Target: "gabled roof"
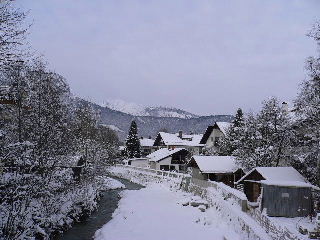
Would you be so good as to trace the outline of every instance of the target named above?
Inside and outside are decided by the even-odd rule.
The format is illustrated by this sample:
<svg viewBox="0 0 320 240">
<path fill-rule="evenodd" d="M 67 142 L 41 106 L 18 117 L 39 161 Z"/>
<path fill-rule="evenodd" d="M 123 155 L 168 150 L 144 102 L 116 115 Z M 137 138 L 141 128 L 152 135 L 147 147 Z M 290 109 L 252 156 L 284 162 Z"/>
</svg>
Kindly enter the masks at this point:
<svg viewBox="0 0 320 240">
<path fill-rule="evenodd" d="M 227 131 L 227 130 L 231 124 L 232 123 L 226 122 L 215 122 L 214 125 L 210 126 L 208 126 L 201 140 L 200 141 L 201 144 L 206 144 L 207 141 L 211 134 L 214 128 L 215 129 L 219 129 L 225 136 Z"/>
<path fill-rule="evenodd" d="M 180 139 L 177 135 L 169 133 L 163 132 L 159 132 L 156 139 L 155 143 L 156 145 L 156 141 L 160 138 L 161 138 L 164 144 L 167 145 L 183 145 L 184 141 L 185 140 Z"/>
<path fill-rule="evenodd" d="M 146 156 L 149 160 L 149 161 L 153 161 L 157 162 L 174 154 L 175 153 L 182 151 L 187 151 L 187 150 L 183 148 L 179 148 L 173 149 L 162 148 Z"/>
<path fill-rule="evenodd" d="M 238 170 L 240 168 L 236 165 L 235 158 L 232 156 L 193 156 L 192 158 L 194 159 L 202 173 L 232 173 Z"/>
<path fill-rule="evenodd" d="M 154 141 L 153 139 L 145 138 L 141 138 L 143 139 L 139 139 L 140 143 L 141 146 L 144 147 L 150 147 L 154 145 Z"/>
<path fill-rule="evenodd" d="M 160 141 L 161 138 L 164 144 L 164 145 L 169 146 L 203 146 L 203 144 L 200 144 L 200 140 L 202 137 L 203 136 L 198 134 L 190 135 L 183 135 L 186 136 L 190 139 L 192 139 L 191 141 L 182 139 L 176 134 L 161 132 L 159 132 L 154 142 L 154 146 L 156 146 L 157 142 Z"/>
<path fill-rule="evenodd" d="M 246 179 L 252 172 L 256 171 L 265 179 L 258 182 L 260 182 L 267 185 L 288 186 L 307 187 L 313 187 L 297 170 L 292 167 L 259 167 L 255 168 L 250 171 L 237 182 L 237 184 L 243 181 L 246 181 Z"/>
<path fill-rule="evenodd" d="M 231 124 L 230 122 L 216 122 L 216 124 L 223 133 L 225 136 L 227 132 L 227 131 Z"/>
</svg>

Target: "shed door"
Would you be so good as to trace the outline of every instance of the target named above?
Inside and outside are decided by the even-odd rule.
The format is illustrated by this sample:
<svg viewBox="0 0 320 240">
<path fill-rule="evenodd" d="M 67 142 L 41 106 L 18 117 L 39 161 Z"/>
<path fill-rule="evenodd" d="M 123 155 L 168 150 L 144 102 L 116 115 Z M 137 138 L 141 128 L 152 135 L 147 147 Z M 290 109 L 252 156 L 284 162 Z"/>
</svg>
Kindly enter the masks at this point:
<svg viewBox="0 0 320 240">
<path fill-rule="evenodd" d="M 253 183 L 253 200 L 255 203 L 260 195 L 260 185 L 256 183 Z"/>
</svg>

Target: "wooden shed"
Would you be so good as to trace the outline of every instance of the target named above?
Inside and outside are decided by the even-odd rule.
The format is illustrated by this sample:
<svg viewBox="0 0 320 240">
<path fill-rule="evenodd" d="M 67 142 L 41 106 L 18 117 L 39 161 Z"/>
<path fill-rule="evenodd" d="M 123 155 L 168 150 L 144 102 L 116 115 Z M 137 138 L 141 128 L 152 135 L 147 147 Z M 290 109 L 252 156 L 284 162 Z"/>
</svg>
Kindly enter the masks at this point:
<svg viewBox="0 0 320 240">
<path fill-rule="evenodd" d="M 193 156 L 188 164 L 192 171 L 192 176 L 199 179 L 204 180 L 209 180 L 218 182 L 222 182 L 229 186 L 234 187 L 234 183 L 241 178 L 244 174 L 243 170 L 236 165 L 235 158 L 231 156 Z"/>
<path fill-rule="evenodd" d="M 312 185 L 300 174 L 292 167 L 259 167 L 252 170 L 236 183 L 244 186 L 243 190 L 250 202 L 260 202 L 260 207 L 261 211 L 265 210 L 268 216 L 287 217 L 303 217 L 307 216 L 313 212 L 313 208 L 312 189 L 319 189 Z"/>
</svg>

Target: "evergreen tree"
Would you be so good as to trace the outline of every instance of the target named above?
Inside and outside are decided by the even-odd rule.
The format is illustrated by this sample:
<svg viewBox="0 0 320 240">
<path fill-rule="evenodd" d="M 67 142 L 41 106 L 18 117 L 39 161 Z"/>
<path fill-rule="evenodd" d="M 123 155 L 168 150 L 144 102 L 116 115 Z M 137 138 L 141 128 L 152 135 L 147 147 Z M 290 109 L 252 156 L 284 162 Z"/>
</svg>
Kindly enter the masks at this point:
<svg viewBox="0 0 320 240">
<path fill-rule="evenodd" d="M 234 120 L 232 121 L 230 127 L 226 130 L 226 135 L 223 139 L 222 137 L 219 143 L 219 155 L 233 155 L 235 150 L 239 149 L 239 144 L 240 144 L 244 134 L 244 125 L 245 127 L 243 113 L 241 108 L 239 108 L 236 113 Z"/>
<path fill-rule="evenodd" d="M 246 170 L 250 170 L 255 167 L 260 165 L 259 162 L 259 154 L 257 154 L 257 150 L 258 150 L 261 137 L 261 136 L 258 130 L 257 122 L 256 117 L 253 113 L 249 113 L 245 119 L 245 124 L 242 138 L 240 140 L 237 145 L 238 147 L 233 153 L 234 156 L 236 156 L 236 159 L 240 166 L 241 166 Z"/>
<path fill-rule="evenodd" d="M 132 158 L 137 158 L 141 157 L 140 147 L 140 143 L 139 139 L 137 135 L 137 125 L 135 121 L 132 121 L 130 128 L 129 133 L 126 140 L 126 151 L 127 157 Z"/>
</svg>

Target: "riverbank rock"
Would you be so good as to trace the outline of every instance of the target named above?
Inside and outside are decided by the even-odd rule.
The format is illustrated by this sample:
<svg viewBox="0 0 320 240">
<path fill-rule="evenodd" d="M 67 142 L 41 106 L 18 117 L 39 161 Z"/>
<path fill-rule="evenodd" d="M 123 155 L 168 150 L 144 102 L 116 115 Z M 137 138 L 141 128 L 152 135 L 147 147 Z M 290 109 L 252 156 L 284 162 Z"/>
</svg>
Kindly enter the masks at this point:
<svg viewBox="0 0 320 240">
<path fill-rule="evenodd" d="M 190 201 L 191 200 L 187 198 L 185 199 L 184 199 L 178 202 L 178 204 L 181 204 L 183 206 L 188 206 Z"/>
<path fill-rule="evenodd" d="M 202 212 L 205 212 L 207 208 L 205 205 L 201 205 L 197 208 Z"/>
<path fill-rule="evenodd" d="M 209 207 L 209 203 L 205 200 L 201 199 L 203 198 L 197 197 L 192 197 L 191 202 L 190 200 L 190 205 L 194 207 L 199 207 L 201 205 L 205 206 L 207 208 Z"/>
</svg>

